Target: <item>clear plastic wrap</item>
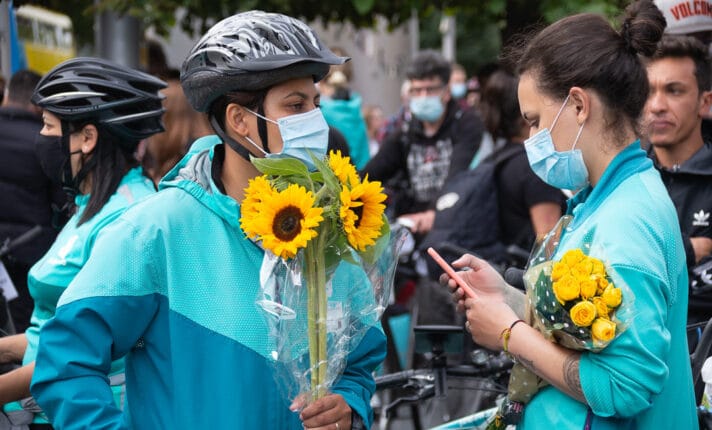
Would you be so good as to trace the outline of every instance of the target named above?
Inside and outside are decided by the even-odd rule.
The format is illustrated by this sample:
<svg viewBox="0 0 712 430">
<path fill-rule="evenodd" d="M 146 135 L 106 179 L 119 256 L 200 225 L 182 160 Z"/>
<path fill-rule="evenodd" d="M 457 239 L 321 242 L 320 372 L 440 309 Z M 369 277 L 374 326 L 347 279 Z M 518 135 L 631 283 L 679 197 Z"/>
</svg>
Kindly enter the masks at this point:
<svg viewBox="0 0 712 430">
<path fill-rule="evenodd" d="M 633 317 L 634 293 L 606 259 L 606 249 L 593 243 L 592 236 L 575 248 L 567 250 L 557 250 L 560 233 L 572 219 L 568 216 L 562 218 L 557 226 L 532 254 L 529 267 L 524 276 L 527 295 L 533 314 L 532 324 L 546 336 L 567 348 L 577 350 L 600 351 L 625 330 Z"/>
<path fill-rule="evenodd" d="M 368 330 L 377 325 L 390 297 L 399 250 L 405 238 L 403 231 L 395 230 L 384 241 L 378 256 L 373 262 L 366 261 L 358 252 L 351 251 L 349 256 L 343 256 L 335 269 L 327 273 L 326 291 L 327 301 L 327 359 L 317 364 L 327 366 L 323 387 L 312 387 L 312 368 L 309 351 L 308 297 L 304 272 L 305 254 L 301 253 L 291 260 L 284 260 L 267 251 L 260 274 L 262 291 L 256 302 L 266 315 L 273 347 L 272 357 L 276 368 L 276 380 L 287 398 L 292 400 L 301 395 L 311 395 L 320 388 L 328 391 L 343 372 L 349 353 L 356 349 Z"/>
</svg>

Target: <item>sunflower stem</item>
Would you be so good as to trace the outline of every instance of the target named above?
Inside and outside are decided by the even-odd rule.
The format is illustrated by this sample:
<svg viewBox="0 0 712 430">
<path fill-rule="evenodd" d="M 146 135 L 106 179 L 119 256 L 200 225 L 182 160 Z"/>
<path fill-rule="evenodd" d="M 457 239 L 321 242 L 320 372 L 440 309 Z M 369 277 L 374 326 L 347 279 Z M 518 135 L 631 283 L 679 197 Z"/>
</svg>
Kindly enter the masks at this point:
<svg viewBox="0 0 712 430">
<path fill-rule="evenodd" d="M 328 363 L 327 356 L 327 318 L 328 314 L 326 284 L 327 281 L 326 276 L 325 246 L 327 227 L 322 227 L 317 239 L 318 245 L 316 255 L 317 261 L 316 265 L 317 270 L 318 304 L 317 330 L 318 336 L 319 377 L 318 386 L 317 398 L 323 397 L 326 393 L 326 385 Z M 323 226 L 329 225 L 329 222 L 323 222 Z"/>
<path fill-rule="evenodd" d="M 315 268 L 316 262 L 316 257 L 313 246 L 307 246 L 305 250 L 305 257 L 303 263 L 306 269 L 305 274 L 307 285 L 307 325 L 309 349 L 311 384 L 312 397 L 316 396 L 316 388 L 318 385 L 318 356 L 317 331 L 316 322 L 318 317 L 315 311 L 318 298 L 316 294 L 317 289 L 316 272 Z"/>
</svg>

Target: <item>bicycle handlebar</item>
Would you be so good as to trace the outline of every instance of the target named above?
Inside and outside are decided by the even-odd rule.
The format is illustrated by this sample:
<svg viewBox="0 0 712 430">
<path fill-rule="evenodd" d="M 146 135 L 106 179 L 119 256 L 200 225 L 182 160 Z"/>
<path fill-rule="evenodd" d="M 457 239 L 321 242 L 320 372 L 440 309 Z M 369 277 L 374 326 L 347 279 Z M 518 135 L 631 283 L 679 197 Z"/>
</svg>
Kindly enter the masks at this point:
<svg viewBox="0 0 712 430">
<path fill-rule="evenodd" d="M 22 245 L 33 240 L 40 235 L 42 228 L 40 225 L 36 225 L 19 236 L 11 240 L 7 238 L 0 249 L 0 258 L 4 257 L 17 247 Z"/>
</svg>

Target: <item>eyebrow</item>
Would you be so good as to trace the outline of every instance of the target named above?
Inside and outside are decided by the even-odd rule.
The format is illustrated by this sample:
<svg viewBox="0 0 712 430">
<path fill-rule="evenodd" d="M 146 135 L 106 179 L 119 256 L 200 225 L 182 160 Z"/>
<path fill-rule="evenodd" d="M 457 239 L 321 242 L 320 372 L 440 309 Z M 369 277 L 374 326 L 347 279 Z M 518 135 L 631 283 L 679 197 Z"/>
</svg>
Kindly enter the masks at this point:
<svg viewBox="0 0 712 430">
<path fill-rule="evenodd" d="M 309 99 L 309 96 L 305 93 L 298 91 L 293 91 L 285 96 L 284 99 L 286 99 L 293 96 L 298 96 L 305 99 Z M 317 95 L 318 97 L 318 92 Z"/>
</svg>

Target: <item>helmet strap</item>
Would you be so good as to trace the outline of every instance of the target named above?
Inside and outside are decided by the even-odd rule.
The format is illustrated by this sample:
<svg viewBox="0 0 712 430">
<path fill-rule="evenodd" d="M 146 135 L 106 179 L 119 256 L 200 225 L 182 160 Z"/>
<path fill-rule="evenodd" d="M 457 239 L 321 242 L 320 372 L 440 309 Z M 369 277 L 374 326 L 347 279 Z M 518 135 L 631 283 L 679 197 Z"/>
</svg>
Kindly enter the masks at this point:
<svg viewBox="0 0 712 430">
<path fill-rule="evenodd" d="M 257 116 L 258 134 L 262 142 L 263 148 L 265 153 L 269 154 L 270 150 L 268 146 L 267 121 L 263 117 L 265 116 L 264 111 L 262 103 L 258 108 L 257 113 L 261 116 Z"/>
<path fill-rule="evenodd" d="M 215 116 L 211 114 L 209 118 L 210 123 L 216 133 L 221 139 L 224 142 L 230 146 L 232 150 L 233 150 L 244 159 L 250 163 L 250 154 L 249 150 L 229 136 L 219 124 Z"/>
</svg>

